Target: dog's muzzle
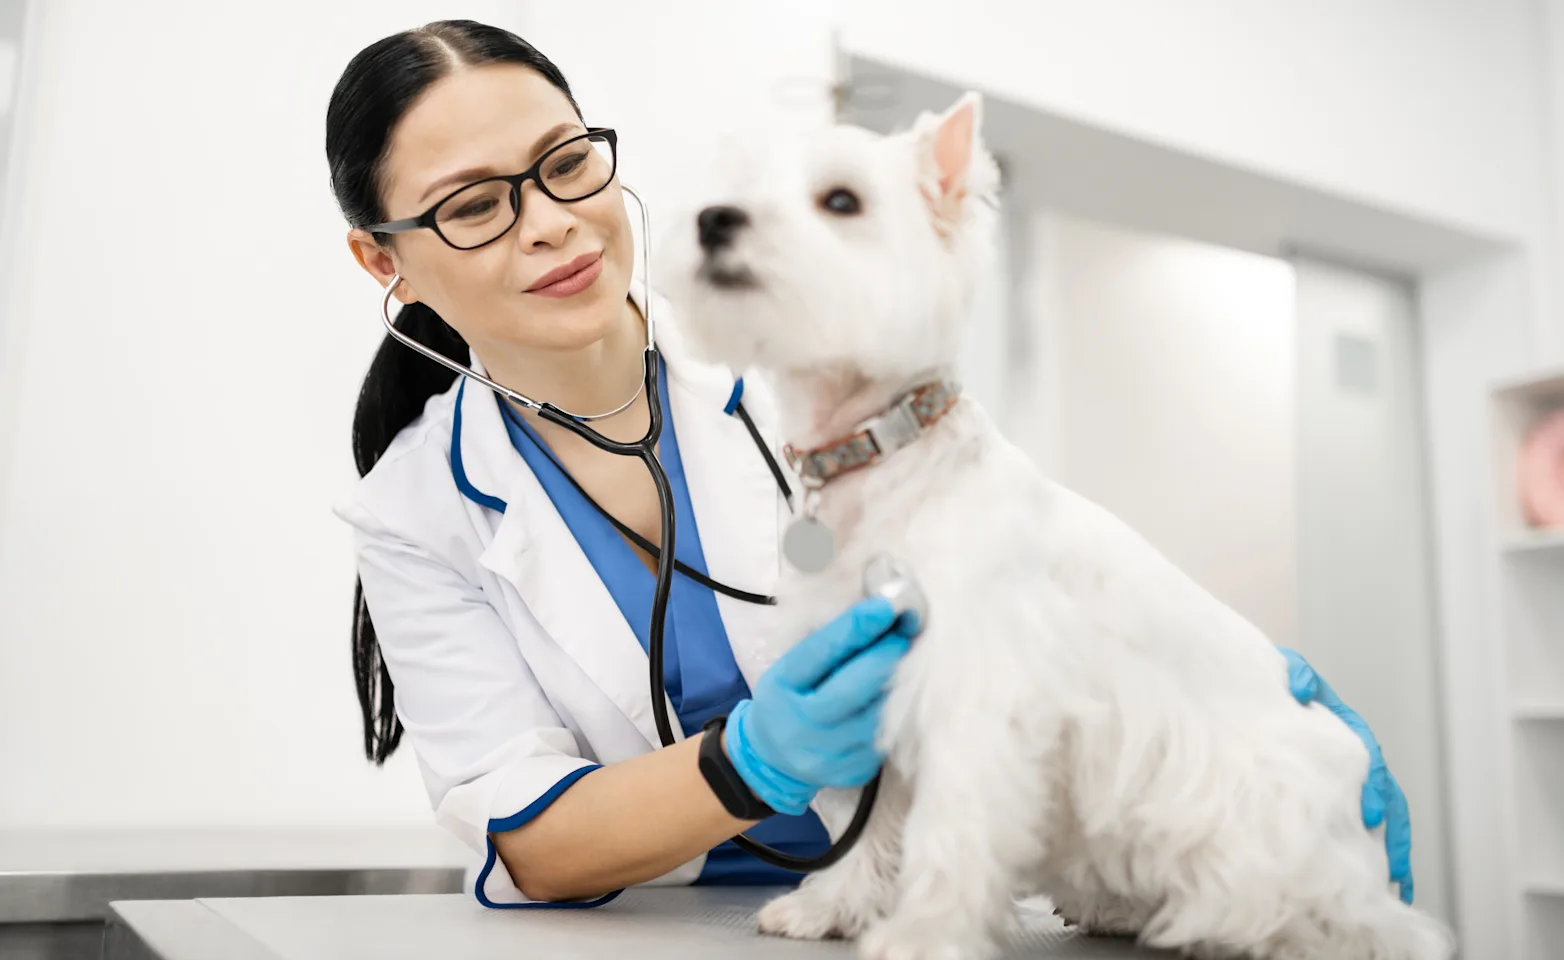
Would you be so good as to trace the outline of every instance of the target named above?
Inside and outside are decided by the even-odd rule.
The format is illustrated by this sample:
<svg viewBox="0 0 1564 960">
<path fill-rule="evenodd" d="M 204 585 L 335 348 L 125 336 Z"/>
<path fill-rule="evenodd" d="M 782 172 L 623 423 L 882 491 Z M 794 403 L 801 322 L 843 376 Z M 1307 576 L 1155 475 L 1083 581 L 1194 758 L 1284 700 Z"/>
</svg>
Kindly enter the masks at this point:
<svg viewBox="0 0 1564 960">
<path fill-rule="evenodd" d="M 700 278 L 713 287 L 724 290 L 750 290 L 758 287 L 758 280 L 747 267 L 724 264 L 709 256 L 702 264 L 699 270 Z"/>
<path fill-rule="evenodd" d="M 737 290 L 752 289 L 758 285 L 756 277 L 746 266 L 732 262 L 736 236 L 750 224 L 749 216 L 743 209 L 726 205 L 716 205 L 703 208 L 697 216 L 697 235 L 704 257 L 699 269 L 699 277 L 713 287 L 725 290 Z"/>
<path fill-rule="evenodd" d="M 703 208 L 697 216 L 697 230 L 700 246 L 709 254 L 732 247 L 734 238 L 740 230 L 749 225 L 749 215 L 742 209 L 726 205 L 717 205 Z"/>
</svg>

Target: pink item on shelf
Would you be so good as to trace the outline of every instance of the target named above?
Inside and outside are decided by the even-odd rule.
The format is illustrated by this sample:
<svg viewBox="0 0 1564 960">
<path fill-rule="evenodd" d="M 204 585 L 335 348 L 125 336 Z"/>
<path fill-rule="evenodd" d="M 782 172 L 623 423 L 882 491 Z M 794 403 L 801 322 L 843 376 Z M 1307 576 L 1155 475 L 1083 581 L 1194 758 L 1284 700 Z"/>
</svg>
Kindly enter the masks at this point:
<svg viewBox="0 0 1564 960">
<path fill-rule="evenodd" d="M 1527 435 L 1519 456 L 1517 475 L 1522 508 L 1527 522 L 1535 526 L 1545 527 L 1564 526 L 1564 408 L 1546 415 Z"/>
</svg>

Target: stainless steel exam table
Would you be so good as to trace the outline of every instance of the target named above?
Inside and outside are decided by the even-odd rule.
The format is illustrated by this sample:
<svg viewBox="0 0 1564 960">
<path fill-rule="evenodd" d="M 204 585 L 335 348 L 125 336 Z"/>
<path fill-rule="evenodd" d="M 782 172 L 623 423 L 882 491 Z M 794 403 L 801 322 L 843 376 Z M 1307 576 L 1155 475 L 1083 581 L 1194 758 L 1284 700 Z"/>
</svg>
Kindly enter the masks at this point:
<svg viewBox="0 0 1564 960">
<path fill-rule="evenodd" d="M 802 942 L 758 935 L 753 925 L 756 908 L 779 891 L 763 887 L 632 888 L 604 907 L 486 910 L 469 895 L 214 899 L 113 903 L 103 960 L 513 960 L 517 958 L 605 958 L 643 960 L 710 960 L 854 957 L 853 945 L 843 942 Z M 1043 908 L 1022 908 L 1026 923 L 1004 956 L 1068 960 L 1166 957 L 1126 941 L 1075 936 Z"/>
<path fill-rule="evenodd" d="M 96 960 L 101 956 L 110 902 L 120 900 L 186 900 L 199 897 L 252 897 L 363 894 L 434 894 L 461 891 L 466 850 L 447 835 L 432 827 L 411 829 L 49 829 L 0 831 L 0 958 L 7 960 Z"/>
</svg>

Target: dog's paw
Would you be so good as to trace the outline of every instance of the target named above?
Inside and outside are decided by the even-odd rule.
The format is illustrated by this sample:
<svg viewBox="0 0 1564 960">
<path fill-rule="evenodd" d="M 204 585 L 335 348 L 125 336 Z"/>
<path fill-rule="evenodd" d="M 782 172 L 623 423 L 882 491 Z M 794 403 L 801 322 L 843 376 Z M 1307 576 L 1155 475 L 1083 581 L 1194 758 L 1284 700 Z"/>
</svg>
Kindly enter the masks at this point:
<svg viewBox="0 0 1564 960">
<path fill-rule="evenodd" d="M 1140 918 L 1145 911 L 1138 911 L 1127 904 L 1113 902 L 1101 903 L 1085 908 L 1078 904 L 1056 902 L 1052 912 L 1077 936 L 1097 938 L 1137 938 L 1142 925 Z"/>
<path fill-rule="evenodd" d="M 1135 939 L 1140 932 L 1126 924 L 1118 924 L 1095 921 L 1084 921 L 1055 907 L 1054 913 L 1071 932 L 1077 936 L 1093 938 L 1124 938 Z"/>
<path fill-rule="evenodd" d="M 1118 939 L 1137 940 L 1140 932 L 1130 929 L 1074 924 L 1067 921 L 1066 926 L 1077 936 L 1096 939 Z"/>
<path fill-rule="evenodd" d="M 861 960 L 984 960 L 994 954 L 993 946 L 985 941 L 965 942 L 951 937 L 950 932 L 931 923 L 897 921 L 893 919 L 881 923 L 869 929 L 861 939 L 859 953 Z"/>
<path fill-rule="evenodd" d="M 823 897 L 808 887 L 804 887 L 770 901 L 758 912 L 757 921 L 761 933 L 799 939 L 814 940 L 836 938 L 852 938 L 858 936 L 868 924 L 870 918 L 859 916 L 844 903 Z"/>
</svg>

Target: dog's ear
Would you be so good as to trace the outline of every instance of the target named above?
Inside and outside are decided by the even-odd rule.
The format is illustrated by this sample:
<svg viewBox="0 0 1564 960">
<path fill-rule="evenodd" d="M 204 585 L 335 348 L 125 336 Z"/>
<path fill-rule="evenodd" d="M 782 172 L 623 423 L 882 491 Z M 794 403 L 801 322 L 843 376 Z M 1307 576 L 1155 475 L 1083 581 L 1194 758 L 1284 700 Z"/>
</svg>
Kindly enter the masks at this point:
<svg viewBox="0 0 1564 960">
<path fill-rule="evenodd" d="M 976 186 L 975 175 L 982 164 L 991 163 L 983 147 L 980 134 L 982 99 L 977 92 L 968 92 L 943 114 L 922 113 L 914 124 L 912 137 L 917 155 L 920 191 L 928 207 L 933 224 L 941 236 L 949 236 L 961 219 L 964 207 Z"/>
</svg>

